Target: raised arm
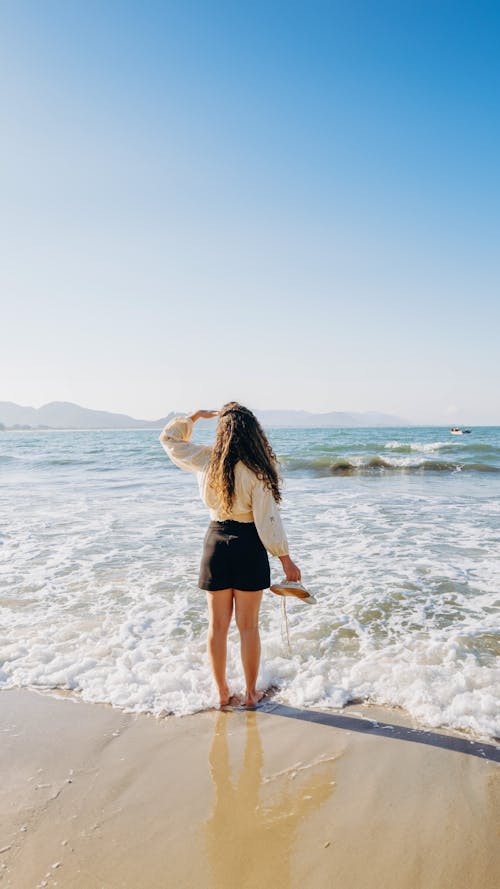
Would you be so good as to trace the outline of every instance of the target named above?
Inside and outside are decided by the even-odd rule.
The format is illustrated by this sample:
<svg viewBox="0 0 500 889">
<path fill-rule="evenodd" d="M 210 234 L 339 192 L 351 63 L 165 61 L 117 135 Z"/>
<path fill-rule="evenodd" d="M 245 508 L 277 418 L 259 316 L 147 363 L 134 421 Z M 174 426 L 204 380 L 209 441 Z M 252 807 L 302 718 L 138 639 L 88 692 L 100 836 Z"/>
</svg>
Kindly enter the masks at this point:
<svg viewBox="0 0 500 889">
<path fill-rule="evenodd" d="M 210 460 L 211 452 L 211 447 L 193 444 L 190 440 L 193 432 L 194 422 L 201 417 L 217 416 L 215 411 L 198 411 L 190 415 L 178 416 L 168 422 L 160 435 L 159 439 L 165 451 L 174 464 L 186 471 L 196 473 L 204 469 Z"/>
</svg>

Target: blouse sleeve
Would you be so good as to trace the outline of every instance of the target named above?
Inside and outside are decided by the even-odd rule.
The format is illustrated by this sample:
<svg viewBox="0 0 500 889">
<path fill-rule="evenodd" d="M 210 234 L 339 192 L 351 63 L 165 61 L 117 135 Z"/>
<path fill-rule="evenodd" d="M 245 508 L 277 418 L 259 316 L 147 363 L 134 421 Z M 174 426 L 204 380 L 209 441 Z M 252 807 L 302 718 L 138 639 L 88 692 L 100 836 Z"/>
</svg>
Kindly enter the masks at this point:
<svg viewBox="0 0 500 889">
<path fill-rule="evenodd" d="M 283 525 L 280 511 L 272 493 L 258 478 L 252 489 L 252 508 L 255 524 L 260 538 L 270 554 L 276 556 L 288 555 L 289 551 L 288 542 Z"/>
<path fill-rule="evenodd" d="M 196 445 L 190 441 L 194 424 L 190 417 L 184 416 L 177 416 L 167 423 L 160 435 L 159 439 L 165 451 L 175 465 L 184 470 L 196 473 L 206 468 L 211 455 L 211 448 L 207 446 Z"/>
</svg>

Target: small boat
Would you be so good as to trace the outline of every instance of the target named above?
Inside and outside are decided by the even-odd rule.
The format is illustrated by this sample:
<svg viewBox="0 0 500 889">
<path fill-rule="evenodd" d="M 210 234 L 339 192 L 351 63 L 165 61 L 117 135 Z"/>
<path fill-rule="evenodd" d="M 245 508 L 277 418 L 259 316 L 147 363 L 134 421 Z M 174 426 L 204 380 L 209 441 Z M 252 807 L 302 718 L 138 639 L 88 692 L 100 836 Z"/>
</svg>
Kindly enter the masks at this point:
<svg viewBox="0 0 500 889">
<path fill-rule="evenodd" d="M 449 430 L 451 434 L 459 435 L 464 434 L 470 434 L 472 430 L 468 429 L 462 429 L 458 427 L 453 427 Z"/>
</svg>

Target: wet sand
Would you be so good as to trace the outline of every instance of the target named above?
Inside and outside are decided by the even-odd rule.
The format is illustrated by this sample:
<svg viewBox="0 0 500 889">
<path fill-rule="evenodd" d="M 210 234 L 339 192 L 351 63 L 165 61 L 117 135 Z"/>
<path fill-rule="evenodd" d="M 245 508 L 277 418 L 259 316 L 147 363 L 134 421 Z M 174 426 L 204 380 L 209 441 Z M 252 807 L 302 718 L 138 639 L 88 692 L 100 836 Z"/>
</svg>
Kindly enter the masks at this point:
<svg viewBox="0 0 500 889">
<path fill-rule="evenodd" d="M 0 886 L 11 889 L 34 889 L 41 886 L 75 889 L 257 889 L 270 885 L 274 889 L 329 889 L 333 886 L 357 889 L 494 889 L 500 885 L 500 764 L 479 756 L 335 726 L 318 724 L 260 711 L 207 712 L 188 717 L 163 719 L 124 713 L 105 705 L 87 704 L 69 695 L 55 697 L 26 690 L 0 691 L 1 774 L 0 801 Z M 342 713 L 413 727 L 414 723 L 403 711 L 353 705 Z"/>
</svg>

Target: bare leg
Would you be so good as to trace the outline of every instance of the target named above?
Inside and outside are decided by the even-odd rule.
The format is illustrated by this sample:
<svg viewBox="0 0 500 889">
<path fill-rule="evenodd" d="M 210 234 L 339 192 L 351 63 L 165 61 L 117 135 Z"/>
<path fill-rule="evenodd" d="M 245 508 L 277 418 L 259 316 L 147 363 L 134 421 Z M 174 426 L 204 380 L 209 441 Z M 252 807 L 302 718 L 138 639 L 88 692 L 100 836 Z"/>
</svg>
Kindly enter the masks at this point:
<svg viewBox="0 0 500 889">
<path fill-rule="evenodd" d="M 258 622 L 260 605 L 263 591 L 245 591 L 234 589 L 236 623 L 240 632 L 241 646 L 241 656 L 246 682 L 245 706 L 255 706 L 265 693 L 256 690 L 256 684 L 260 660 L 261 647 Z"/>
<path fill-rule="evenodd" d="M 220 706 L 228 705 L 230 696 L 226 678 L 227 636 L 233 610 L 233 589 L 224 589 L 213 592 L 207 591 L 207 599 L 209 614 L 209 622 L 207 648 L 213 674 L 219 692 Z"/>
</svg>

